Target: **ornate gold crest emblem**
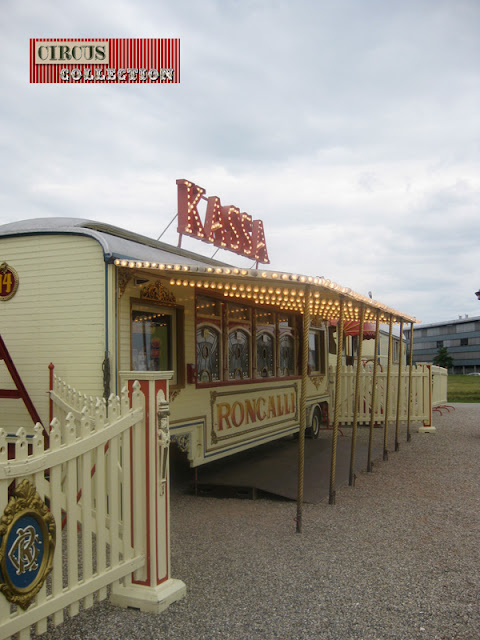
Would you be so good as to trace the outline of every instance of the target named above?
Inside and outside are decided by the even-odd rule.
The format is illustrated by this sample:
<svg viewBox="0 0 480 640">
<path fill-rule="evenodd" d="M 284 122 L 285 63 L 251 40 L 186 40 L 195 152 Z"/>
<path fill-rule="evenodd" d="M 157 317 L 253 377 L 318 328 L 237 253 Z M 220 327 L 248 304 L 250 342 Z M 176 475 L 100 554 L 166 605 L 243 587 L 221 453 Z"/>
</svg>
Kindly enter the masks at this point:
<svg viewBox="0 0 480 640">
<path fill-rule="evenodd" d="M 0 521 L 0 590 L 10 602 L 17 604 L 23 609 L 27 609 L 38 592 L 52 569 L 56 538 L 56 527 L 54 518 L 32 484 L 28 480 L 23 480 L 10 499 Z"/>
<path fill-rule="evenodd" d="M 10 266 L 5 262 L 0 262 L 0 301 L 6 301 L 11 299 L 15 294 L 18 288 L 19 282 L 18 274 L 14 268 Z"/>
</svg>

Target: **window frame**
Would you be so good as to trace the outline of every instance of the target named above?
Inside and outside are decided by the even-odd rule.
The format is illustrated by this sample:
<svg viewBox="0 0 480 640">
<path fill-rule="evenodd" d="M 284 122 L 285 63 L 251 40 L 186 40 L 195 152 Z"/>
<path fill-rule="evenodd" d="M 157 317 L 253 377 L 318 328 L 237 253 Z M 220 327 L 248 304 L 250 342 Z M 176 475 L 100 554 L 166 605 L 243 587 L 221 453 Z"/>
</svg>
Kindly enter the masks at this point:
<svg viewBox="0 0 480 640">
<path fill-rule="evenodd" d="M 327 367 L 326 358 L 327 351 L 325 342 L 326 330 L 320 327 L 310 327 L 308 339 L 309 339 L 308 351 L 309 355 L 308 360 L 308 365 L 309 375 L 314 376 L 322 376 L 326 374 Z M 310 338 L 314 336 L 315 352 L 317 355 L 315 365 L 314 369 L 310 363 L 310 355 L 311 351 L 310 346 Z"/>
<path fill-rule="evenodd" d="M 194 338 L 195 342 L 195 366 L 197 367 L 197 330 L 201 327 L 210 327 L 220 332 L 221 360 L 220 380 L 200 382 L 198 368 L 197 371 L 196 386 L 201 388 L 270 381 L 270 382 L 289 379 L 298 379 L 300 369 L 298 361 L 300 353 L 298 334 L 301 315 L 294 312 L 279 311 L 275 308 L 265 307 L 265 310 L 272 314 L 273 322 L 258 322 L 257 313 L 258 307 L 243 300 L 239 302 L 222 298 L 214 294 L 205 295 L 203 291 L 196 291 L 194 300 L 195 310 Z M 244 331 L 247 335 L 249 340 L 249 375 L 240 379 L 230 378 L 229 345 L 229 335 L 236 330 Z M 260 376 L 257 367 L 257 342 L 259 337 L 266 333 L 271 336 L 273 343 L 273 375 L 266 377 Z M 291 337 L 294 351 L 293 356 L 293 367 L 294 373 L 289 375 L 282 375 L 279 369 L 279 357 L 280 339 L 286 334 Z M 215 300 L 220 303 L 220 315 L 215 315 L 202 314 L 197 304 L 200 298 Z M 229 313 L 229 305 L 244 306 L 248 311 L 249 315 L 248 319 L 232 319 Z M 289 326 L 280 325 L 280 318 L 285 314 L 289 316 Z"/>
<path fill-rule="evenodd" d="M 203 329 L 206 329 L 217 334 L 218 354 L 218 379 L 214 380 L 213 379 L 206 381 L 200 381 L 200 384 L 209 384 L 219 382 L 222 380 L 223 345 L 221 327 L 217 323 L 200 321 L 202 322 L 196 324 L 195 329 L 195 365 L 198 378 L 200 377 L 200 373 L 198 365 L 198 350 L 197 333 Z"/>
<path fill-rule="evenodd" d="M 276 377 L 277 369 L 277 345 L 275 331 L 262 327 L 256 331 L 255 338 L 255 346 L 251 345 L 255 353 L 255 379 L 265 380 L 266 379 L 270 379 Z M 271 339 L 272 359 L 272 374 L 270 375 L 262 376 L 259 371 L 258 360 L 258 354 L 259 340 L 264 338 L 262 337 L 266 336 Z"/>
<path fill-rule="evenodd" d="M 171 356 L 171 362 L 172 368 L 166 370 L 173 371 L 173 376 L 170 382 L 170 389 L 181 388 L 185 387 L 185 367 L 184 342 L 182 338 L 184 334 L 184 309 L 182 306 L 166 304 L 151 300 L 146 300 L 139 298 L 130 298 L 129 323 L 130 353 L 130 370 L 141 372 L 143 371 L 134 368 L 133 349 L 133 324 L 132 317 L 134 311 L 141 311 L 152 312 L 153 309 L 172 318 L 172 328 L 169 345 Z"/>
</svg>

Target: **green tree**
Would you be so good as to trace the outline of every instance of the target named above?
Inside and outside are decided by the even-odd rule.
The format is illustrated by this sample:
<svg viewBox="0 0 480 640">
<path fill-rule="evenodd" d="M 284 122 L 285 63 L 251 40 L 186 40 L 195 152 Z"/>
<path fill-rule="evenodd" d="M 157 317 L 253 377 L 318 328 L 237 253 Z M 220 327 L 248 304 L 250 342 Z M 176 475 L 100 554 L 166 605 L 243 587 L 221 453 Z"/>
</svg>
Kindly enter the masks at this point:
<svg viewBox="0 0 480 640">
<path fill-rule="evenodd" d="M 433 364 L 442 367 L 447 368 L 451 368 L 453 365 L 453 358 L 450 356 L 446 347 L 442 347 L 438 349 L 437 355 L 433 358 Z"/>
</svg>

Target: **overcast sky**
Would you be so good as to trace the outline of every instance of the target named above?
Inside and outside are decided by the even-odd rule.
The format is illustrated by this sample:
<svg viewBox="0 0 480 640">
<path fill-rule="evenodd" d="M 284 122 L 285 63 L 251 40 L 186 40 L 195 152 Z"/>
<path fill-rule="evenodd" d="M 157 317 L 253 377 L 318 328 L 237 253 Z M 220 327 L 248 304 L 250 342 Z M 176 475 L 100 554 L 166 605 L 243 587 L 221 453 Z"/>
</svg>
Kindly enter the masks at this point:
<svg viewBox="0 0 480 640">
<path fill-rule="evenodd" d="M 29 218 L 59 216 L 86 217 L 157 237 L 176 213 L 176 178 L 186 178 L 263 222 L 272 268 L 324 277 L 379 300 L 426 323 L 480 314 L 480 304 L 473 293 L 480 288 L 480 1 L 476 0 L 180 0 L 174 2 L 137 0 L 93 1 L 3 0 L 0 24 L 0 165 L 0 224 Z M 62 85 L 29 83 L 29 39 L 33 37 L 179 37 L 181 41 L 181 83 L 168 85 Z M 210 256 L 214 248 L 187 237 L 182 246 Z M 177 244 L 174 224 L 161 240 Z M 215 257 L 240 264 L 231 254 L 221 252 Z"/>
</svg>

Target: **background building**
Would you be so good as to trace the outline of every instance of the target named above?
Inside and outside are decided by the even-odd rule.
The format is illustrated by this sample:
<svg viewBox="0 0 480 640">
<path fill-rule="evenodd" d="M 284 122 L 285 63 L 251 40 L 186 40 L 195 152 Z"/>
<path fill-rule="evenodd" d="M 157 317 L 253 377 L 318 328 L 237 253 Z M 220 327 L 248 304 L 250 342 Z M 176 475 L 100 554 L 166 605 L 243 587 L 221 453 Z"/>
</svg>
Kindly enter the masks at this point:
<svg viewBox="0 0 480 640">
<path fill-rule="evenodd" d="M 471 317 L 465 316 L 455 320 L 415 326 L 413 330 L 413 360 L 415 364 L 420 362 L 431 363 L 441 347 L 447 347 L 449 355 L 453 358 L 454 365 L 450 372 L 463 374 L 480 372 L 480 317 Z M 404 331 L 407 341 L 409 346 L 410 336 L 410 328 Z"/>
</svg>

